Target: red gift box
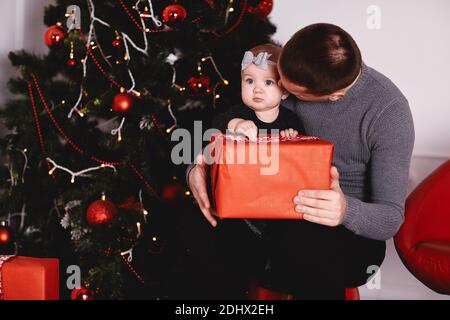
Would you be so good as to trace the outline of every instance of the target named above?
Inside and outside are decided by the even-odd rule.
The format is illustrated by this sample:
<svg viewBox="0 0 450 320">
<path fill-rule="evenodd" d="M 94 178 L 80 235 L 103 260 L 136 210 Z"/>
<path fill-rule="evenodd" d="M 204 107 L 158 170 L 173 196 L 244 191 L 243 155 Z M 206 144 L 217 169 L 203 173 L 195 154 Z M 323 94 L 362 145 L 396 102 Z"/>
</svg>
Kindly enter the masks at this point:
<svg viewBox="0 0 450 320">
<path fill-rule="evenodd" d="M 4 262 L 0 269 L 0 274 L 1 278 L 0 283 L 4 300 L 59 300 L 59 260 L 48 258 L 32 258 L 28 257 L 14 256 Z"/>
<path fill-rule="evenodd" d="M 220 218 L 286 219 L 301 219 L 302 215 L 296 212 L 293 200 L 299 190 L 312 189 L 320 190 L 325 189 L 330 189 L 331 182 L 330 171 L 334 147 L 332 143 L 315 137 L 299 136 L 295 138 L 282 138 L 277 135 L 260 136 L 254 143 L 244 139 L 229 135 L 220 135 L 214 138 L 207 151 L 211 156 L 208 161 L 210 165 L 212 198 L 216 209 L 216 215 Z"/>
</svg>

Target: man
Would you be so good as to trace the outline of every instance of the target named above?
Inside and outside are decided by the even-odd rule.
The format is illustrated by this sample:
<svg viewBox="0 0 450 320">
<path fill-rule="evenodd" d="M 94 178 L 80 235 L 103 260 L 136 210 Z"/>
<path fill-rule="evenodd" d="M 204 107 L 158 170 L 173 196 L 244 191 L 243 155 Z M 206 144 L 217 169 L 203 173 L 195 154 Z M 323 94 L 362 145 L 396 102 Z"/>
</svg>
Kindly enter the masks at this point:
<svg viewBox="0 0 450 320">
<path fill-rule="evenodd" d="M 363 285 L 369 276 L 366 269 L 372 265 L 380 265 L 384 258 L 385 240 L 392 238 L 402 224 L 410 161 L 414 142 L 414 126 L 408 102 L 401 92 L 389 79 L 363 63 L 358 46 L 349 34 L 337 26 L 323 23 L 308 26 L 297 32 L 284 47 L 278 63 L 281 85 L 294 96 L 283 105 L 297 114 L 303 122 L 308 135 L 316 136 L 334 143 L 335 151 L 331 173 L 332 183 L 330 190 L 299 190 L 293 201 L 296 211 L 304 214 L 304 219 L 314 224 L 328 227 L 341 250 L 343 262 L 342 267 L 329 272 L 324 271 L 324 278 L 316 281 L 325 286 L 342 272 L 344 276 L 340 285 L 352 287 Z M 206 166 L 201 163 L 188 172 L 189 185 L 205 217 L 213 226 L 217 226 L 206 191 Z M 299 286 L 313 286 L 305 276 Z M 309 261 L 310 267 L 314 271 L 314 261 Z M 300 261 L 293 266 L 300 266 L 304 262 Z"/>
</svg>

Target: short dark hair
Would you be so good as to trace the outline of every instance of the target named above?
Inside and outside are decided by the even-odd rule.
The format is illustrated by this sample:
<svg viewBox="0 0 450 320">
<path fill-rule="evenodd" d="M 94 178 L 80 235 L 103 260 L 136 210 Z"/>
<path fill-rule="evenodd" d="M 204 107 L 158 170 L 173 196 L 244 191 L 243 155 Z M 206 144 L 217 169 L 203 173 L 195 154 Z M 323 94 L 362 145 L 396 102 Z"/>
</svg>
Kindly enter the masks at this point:
<svg viewBox="0 0 450 320">
<path fill-rule="evenodd" d="M 279 65 L 282 74 L 292 83 L 306 87 L 313 95 L 326 95 L 347 87 L 355 80 L 360 71 L 362 62 L 361 53 L 355 41 L 346 31 L 335 25 L 323 23 L 319 23 L 310 25 L 298 31 L 292 37 L 284 47 L 280 56 Z"/>
</svg>

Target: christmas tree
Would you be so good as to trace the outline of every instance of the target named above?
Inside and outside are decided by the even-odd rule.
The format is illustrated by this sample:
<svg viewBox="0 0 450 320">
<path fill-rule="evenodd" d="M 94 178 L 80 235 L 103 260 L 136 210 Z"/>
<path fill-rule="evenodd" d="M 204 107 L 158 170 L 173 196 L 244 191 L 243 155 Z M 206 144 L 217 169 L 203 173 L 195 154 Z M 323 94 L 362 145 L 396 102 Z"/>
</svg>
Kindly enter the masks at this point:
<svg viewBox="0 0 450 320">
<path fill-rule="evenodd" d="M 185 182 L 185 165 L 175 165 L 171 159 L 171 133 L 182 128 L 194 132 L 194 121 L 202 121 L 203 129 L 207 129 L 213 116 L 240 101 L 240 64 L 244 51 L 255 45 L 268 42 L 275 29 L 267 17 L 272 8 L 272 1 L 250 0 L 106 0 L 60 0 L 45 9 L 44 23 L 49 26 L 44 39 L 49 48 L 48 54 L 42 57 L 23 51 L 9 54 L 10 60 L 19 72 L 19 77 L 10 80 L 10 89 L 16 96 L 3 107 L 0 116 L 10 132 L 0 140 L 1 154 L 6 165 L 1 168 L 0 237 L 0 253 L 44 257 L 59 257 L 61 265 L 61 291 L 66 285 L 66 267 L 78 264 L 82 273 L 82 287 L 71 292 L 73 298 L 109 299 L 134 297 L 155 299 L 174 298 L 191 298 L 179 288 L 189 272 L 196 269 L 197 254 L 210 229 L 193 203 Z"/>
</svg>

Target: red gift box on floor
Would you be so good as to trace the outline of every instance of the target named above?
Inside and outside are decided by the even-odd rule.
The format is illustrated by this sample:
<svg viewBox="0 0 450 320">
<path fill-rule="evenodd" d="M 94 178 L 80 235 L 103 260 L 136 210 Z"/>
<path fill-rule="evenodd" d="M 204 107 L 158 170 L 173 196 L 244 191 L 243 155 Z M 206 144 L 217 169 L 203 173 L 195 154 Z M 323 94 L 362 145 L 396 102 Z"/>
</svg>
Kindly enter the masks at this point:
<svg viewBox="0 0 450 320">
<path fill-rule="evenodd" d="M 302 215 L 294 210 L 293 198 L 297 195 L 298 191 L 304 189 L 330 189 L 331 180 L 330 173 L 334 147 L 332 143 L 315 137 L 299 136 L 295 138 L 286 139 L 276 135 L 259 136 L 256 142 L 250 142 L 232 135 L 219 135 L 213 139 L 206 152 L 212 156 L 206 159 L 210 165 L 212 198 L 219 218 L 287 219 L 301 219 Z"/>
<path fill-rule="evenodd" d="M 32 258 L 28 257 L 14 256 L 3 262 L 3 264 L 0 269 L 1 275 L 0 284 L 4 300 L 59 300 L 59 260 L 48 258 Z"/>
</svg>

